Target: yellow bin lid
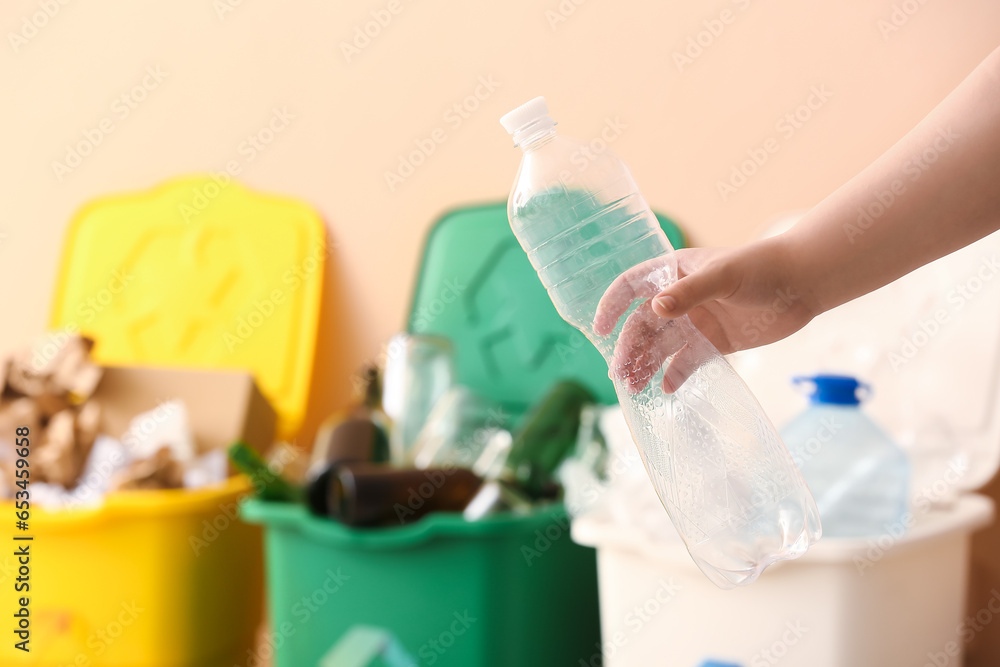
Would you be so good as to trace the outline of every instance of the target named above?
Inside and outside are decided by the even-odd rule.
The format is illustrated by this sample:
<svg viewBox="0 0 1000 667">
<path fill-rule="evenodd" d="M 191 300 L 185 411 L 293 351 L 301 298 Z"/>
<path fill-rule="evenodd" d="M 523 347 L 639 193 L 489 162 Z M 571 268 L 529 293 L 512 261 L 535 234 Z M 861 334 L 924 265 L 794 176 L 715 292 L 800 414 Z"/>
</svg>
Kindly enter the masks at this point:
<svg viewBox="0 0 1000 667">
<path fill-rule="evenodd" d="M 101 198 L 85 205 L 73 218 L 66 234 L 50 321 L 51 327 L 73 329 L 96 339 L 95 360 L 106 365 L 141 365 L 198 368 L 240 369 L 252 372 L 278 414 L 278 437 L 291 438 L 301 424 L 305 412 L 315 352 L 326 249 L 324 224 L 314 209 L 297 200 L 252 192 L 224 176 L 180 178 L 143 192 Z"/>
</svg>

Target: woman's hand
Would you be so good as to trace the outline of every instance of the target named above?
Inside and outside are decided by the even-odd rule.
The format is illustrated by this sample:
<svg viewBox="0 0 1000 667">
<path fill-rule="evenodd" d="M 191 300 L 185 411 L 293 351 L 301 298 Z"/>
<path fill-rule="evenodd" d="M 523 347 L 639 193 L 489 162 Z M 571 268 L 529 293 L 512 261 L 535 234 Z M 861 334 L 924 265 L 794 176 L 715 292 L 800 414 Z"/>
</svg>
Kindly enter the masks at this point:
<svg viewBox="0 0 1000 667">
<path fill-rule="evenodd" d="M 611 372 L 633 392 L 641 391 L 669 357 L 673 356 L 664 374 L 662 387 L 667 394 L 676 391 L 701 362 L 701 352 L 684 343 L 673 320 L 688 314 L 691 321 L 722 354 L 778 341 L 801 328 L 818 312 L 809 297 L 815 290 L 799 283 L 793 254 L 785 237 L 779 236 L 733 249 L 687 249 L 637 265 L 619 276 L 606 291 L 598 306 L 594 323 L 594 332 L 604 337 L 613 332 L 621 316 L 637 298 L 646 300 L 626 321 L 616 345 Z M 674 261 L 678 280 L 660 289 Z"/>
</svg>

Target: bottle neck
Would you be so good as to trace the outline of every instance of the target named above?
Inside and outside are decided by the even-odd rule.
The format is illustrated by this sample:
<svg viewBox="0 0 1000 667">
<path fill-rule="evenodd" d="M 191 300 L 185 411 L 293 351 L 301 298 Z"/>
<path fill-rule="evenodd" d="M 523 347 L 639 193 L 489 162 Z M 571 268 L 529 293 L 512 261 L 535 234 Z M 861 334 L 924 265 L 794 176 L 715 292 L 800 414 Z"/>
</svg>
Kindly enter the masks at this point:
<svg viewBox="0 0 1000 667">
<path fill-rule="evenodd" d="M 366 366 L 362 370 L 358 378 L 358 383 L 356 391 L 356 396 L 360 405 L 371 409 L 380 408 L 382 397 L 382 384 L 378 369 L 373 366 Z"/>
<path fill-rule="evenodd" d="M 521 147 L 524 152 L 528 152 L 535 149 L 551 140 L 556 134 L 555 126 L 556 124 L 550 117 L 544 116 L 518 129 L 513 136 L 515 146 Z"/>
</svg>

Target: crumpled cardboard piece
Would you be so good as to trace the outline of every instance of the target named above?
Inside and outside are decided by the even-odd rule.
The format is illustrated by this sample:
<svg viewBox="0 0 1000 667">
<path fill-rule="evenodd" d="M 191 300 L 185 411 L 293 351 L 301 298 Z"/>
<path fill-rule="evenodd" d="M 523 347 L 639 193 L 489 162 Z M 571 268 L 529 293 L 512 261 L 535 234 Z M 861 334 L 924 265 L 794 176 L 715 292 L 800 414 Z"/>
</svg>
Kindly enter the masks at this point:
<svg viewBox="0 0 1000 667">
<path fill-rule="evenodd" d="M 229 471 L 224 447 L 236 440 L 244 440 L 261 452 L 272 444 L 276 415 L 249 373 L 237 371 L 166 369 L 145 367 L 98 367 L 90 358 L 93 340 L 62 332 L 40 338 L 34 345 L 0 359 L 0 498 L 11 498 L 16 472 L 15 431 L 25 425 L 31 433 L 31 481 L 63 488 L 65 493 L 50 493 L 53 503 L 80 504 L 78 494 L 90 503 L 114 489 L 162 489 L 200 486 L 221 481 Z M 104 454 L 113 456 L 120 463 L 109 469 L 88 482 L 88 465 L 99 433 L 114 436 L 120 450 L 103 448 Z"/>
<path fill-rule="evenodd" d="M 32 477 L 40 483 L 50 483 L 72 488 L 78 479 L 100 427 L 100 407 L 96 402 L 85 402 L 93 393 L 102 376 L 102 369 L 90 360 L 93 340 L 77 335 L 57 332 L 39 338 L 33 344 L 0 361 L 0 439 L 4 452 L 2 459 L 11 458 L 14 442 L 9 442 L 18 427 L 28 427 L 32 445 Z"/>
<path fill-rule="evenodd" d="M 130 446 L 129 432 L 132 422 L 144 412 L 153 411 L 153 422 L 168 417 L 170 399 L 183 401 L 198 454 L 217 449 L 224 450 L 235 441 L 243 441 L 260 453 L 266 451 L 273 443 L 276 419 L 274 410 L 260 391 L 250 374 L 242 371 L 140 367 L 108 367 L 92 399 L 102 403 L 102 432 L 121 438 Z"/>
<path fill-rule="evenodd" d="M 93 340 L 82 336 L 60 332 L 56 332 L 41 337 L 31 346 L 18 351 L 9 359 L 4 375 L 4 389 L 37 399 L 48 407 L 61 400 L 75 404 L 83 403 L 94 392 L 102 377 L 102 369 L 90 359 L 90 353 L 93 348 Z M 58 411 L 56 404 L 49 415 Z"/>
<path fill-rule="evenodd" d="M 39 441 L 34 445 L 32 453 L 33 459 L 34 476 L 37 481 L 58 484 L 66 488 L 73 488 L 86 460 L 77 445 L 75 434 L 76 414 L 71 410 L 63 410 L 50 419 Z"/>
<path fill-rule="evenodd" d="M 94 343 L 92 339 L 81 337 L 73 337 L 62 349 L 62 354 L 57 358 L 58 362 L 51 376 L 51 383 L 59 389 L 64 391 L 70 396 L 73 403 L 79 403 L 86 400 L 93 394 L 103 375 L 103 369 L 92 361 L 90 356 Z"/>
<path fill-rule="evenodd" d="M 23 397 L 0 401 L 0 443 L 6 445 L 3 449 L 13 448 L 16 428 L 21 427 L 28 427 L 32 437 L 36 437 L 40 434 L 41 414 L 36 402 L 29 398 Z"/>
<path fill-rule="evenodd" d="M 101 404 L 93 399 L 82 405 L 76 415 L 75 425 L 75 438 L 84 458 L 88 456 L 93 445 L 100 431 L 102 413 Z"/>
<path fill-rule="evenodd" d="M 163 446 L 152 457 L 132 462 L 122 470 L 116 473 L 111 481 L 110 490 L 169 489 L 182 488 L 184 480 L 184 467 L 173 456 L 170 447 Z"/>
<path fill-rule="evenodd" d="M 189 423 L 187 407 L 184 401 L 175 399 L 160 403 L 154 409 L 139 414 L 132 418 L 126 431 L 122 435 L 122 441 L 129 446 L 131 456 L 135 458 L 150 458 L 163 447 L 168 447 L 175 459 L 186 465 L 196 457 L 196 448 L 191 427 Z"/>
</svg>

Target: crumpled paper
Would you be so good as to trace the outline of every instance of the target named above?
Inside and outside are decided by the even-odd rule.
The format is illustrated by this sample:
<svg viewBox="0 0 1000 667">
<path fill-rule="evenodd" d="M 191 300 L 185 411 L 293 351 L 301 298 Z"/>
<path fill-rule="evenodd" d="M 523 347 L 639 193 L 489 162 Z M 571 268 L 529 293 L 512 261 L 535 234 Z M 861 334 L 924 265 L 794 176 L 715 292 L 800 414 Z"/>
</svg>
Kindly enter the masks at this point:
<svg viewBox="0 0 1000 667">
<path fill-rule="evenodd" d="M 14 470 L 12 453 L 16 428 L 28 426 L 32 439 L 32 482 L 73 486 L 82 471 L 100 426 L 100 406 L 89 399 L 100 380 L 103 370 L 89 358 L 94 341 L 78 335 L 58 332 L 37 339 L 33 344 L 0 361 L 0 447 L 6 452 L 0 459 L 7 481 L 11 483 Z"/>
<path fill-rule="evenodd" d="M 225 452 L 216 450 L 199 456 L 183 402 L 170 401 L 134 417 L 121 440 L 101 433 L 101 405 L 91 398 L 101 378 L 102 369 L 90 359 L 93 340 L 61 331 L 37 339 L 33 345 L 0 360 L 0 472 L 0 497 L 13 497 L 15 475 L 15 434 L 18 427 L 28 426 L 31 436 L 32 502 L 49 509 L 98 506 L 108 492 L 119 490 L 195 488 L 224 481 L 229 474 Z"/>
</svg>

